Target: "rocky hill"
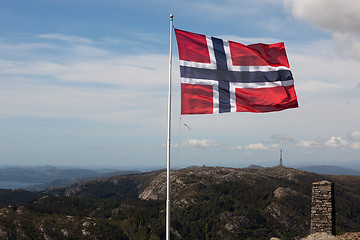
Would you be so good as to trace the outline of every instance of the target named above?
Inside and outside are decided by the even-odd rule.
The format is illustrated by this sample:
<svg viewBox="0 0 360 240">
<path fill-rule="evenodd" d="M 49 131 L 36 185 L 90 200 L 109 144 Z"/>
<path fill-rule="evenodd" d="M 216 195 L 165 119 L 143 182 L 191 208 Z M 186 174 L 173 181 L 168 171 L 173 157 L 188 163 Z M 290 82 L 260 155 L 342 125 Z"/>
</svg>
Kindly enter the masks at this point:
<svg viewBox="0 0 360 240">
<path fill-rule="evenodd" d="M 327 180 L 335 183 L 336 211 L 336 227 L 339 234 L 346 232 L 360 232 L 360 176 L 345 176 L 323 175 L 282 167 L 257 169 L 253 168 L 191 167 L 171 172 L 171 185 L 172 211 L 171 215 L 172 239 L 269 239 L 274 236 L 283 239 L 299 239 L 309 234 L 312 182 Z M 165 239 L 165 208 L 166 188 L 166 171 L 158 171 L 97 179 L 76 183 L 69 187 L 43 191 L 38 199 L 27 204 L 4 206 L 0 210 L 0 239 Z"/>
</svg>

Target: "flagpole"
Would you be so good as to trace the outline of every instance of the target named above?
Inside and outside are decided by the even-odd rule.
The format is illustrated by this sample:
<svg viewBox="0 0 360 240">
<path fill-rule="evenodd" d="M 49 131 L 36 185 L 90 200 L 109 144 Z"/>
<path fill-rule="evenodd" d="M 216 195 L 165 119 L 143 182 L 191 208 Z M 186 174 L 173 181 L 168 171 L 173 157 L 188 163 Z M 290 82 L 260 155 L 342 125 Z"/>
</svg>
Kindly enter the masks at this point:
<svg viewBox="0 0 360 240">
<path fill-rule="evenodd" d="M 170 43 L 169 64 L 169 82 L 168 103 L 168 122 L 167 143 L 167 190 L 166 211 L 166 240 L 170 240 L 170 156 L 171 124 L 171 95 L 172 63 L 172 44 L 173 20 L 173 16 L 174 15 L 170 14 Z"/>
</svg>

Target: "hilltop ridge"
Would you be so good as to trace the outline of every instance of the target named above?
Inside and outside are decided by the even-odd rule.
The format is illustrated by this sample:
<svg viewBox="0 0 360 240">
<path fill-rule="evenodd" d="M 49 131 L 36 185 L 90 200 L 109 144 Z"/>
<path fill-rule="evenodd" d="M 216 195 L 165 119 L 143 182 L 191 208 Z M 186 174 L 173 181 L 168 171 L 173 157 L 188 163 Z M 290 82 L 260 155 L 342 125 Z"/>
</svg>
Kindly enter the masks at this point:
<svg viewBox="0 0 360 240">
<path fill-rule="evenodd" d="M 280 166 L 260 169 L 247 168 L 203 167 L 192 167 L 171 171 L 172 227 L 172 239 L 270 239 L 270 237 L 278 237 L 282 239 L 294 239 L 307 236 L 309 232 L 312 182 L 327 180 L 335 183 L 335 191 L 337 215 L 336 226 L 338 233 L 354 231 L 360 231 L 359 217 L 360 207 L 360 176 L 345 176 L 323 175 Z M 164 239 L 165 223 L 164 200 L 166 196 L 166 173 L 164 169 L 150 172 L 94 179 L 80 182 L 64 188 L 48 189 L 36 201 L 11 208 L 5 207 L 0 209 L 4 214 L 0 215 L 0 221 L 8 224 L 0 227 L 0 231 L 10 234 L 17 234 L 21 231 L 27 236 L 28 232 L 26 226 L 31 226 L 38 235 L 64 236 L 64 230 L 70 236 L 69 224 L 75 220 L 80 224 L 73 224 L 71 232 L 73 238 L 82 239 L 84 229 L 95 239 L 104 233 L 101 229 L 119 228 L 117 239 Z M 50 219 L 55 225 L 42 224 L 40 228 L 38 223 Z M 85 228 L 87 218 L 91 218 L 91 227 Z M 14 225 L 10 219 L 16 219 L 23 226 Z M 57 236 L 52 239 L 63 239 Z"/>
</svg>

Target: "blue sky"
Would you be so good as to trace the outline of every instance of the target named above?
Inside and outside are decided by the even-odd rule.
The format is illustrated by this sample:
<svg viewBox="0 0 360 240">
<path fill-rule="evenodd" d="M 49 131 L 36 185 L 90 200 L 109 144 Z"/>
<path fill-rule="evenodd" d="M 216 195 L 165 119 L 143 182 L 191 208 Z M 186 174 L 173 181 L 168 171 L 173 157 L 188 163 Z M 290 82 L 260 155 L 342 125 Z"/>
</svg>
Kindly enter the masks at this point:
<svg viewBox="0 0 360 240">
<path fill-rule="evenodd" d="M 360 65 L 360 2 L 356 0 L 319 0 L 315 2 L 307 0 L 202 1 L 198 0 L 170 1 L 161 0 L 143 1 L 44 0 L 22 1 L 5 0 L 0 3 L 0 143 L 0 165 L 44 165 L 94 167 L 140 168 L 144 169 L 166 167 L 167 95 L 168 83 L 169 15 L 174 14 L 174 24 L 177 28 L 245 43 L 284 41 L 294 79 L 300 107 L 280 112 L 263 114 L 240 113 L 208 115 L 180 116 L 179 76 L 176 45 L 174 40 L 173 88 L 172 167 L 199 165 L 244 167 L 253 164 L 268 166 L 278 165 L 280 147 L 283 148 L 284 165 L 331 164 L 351 167 L 359 165 L 360 145 L 360 83 L 356 70 Z"/>
</svg>

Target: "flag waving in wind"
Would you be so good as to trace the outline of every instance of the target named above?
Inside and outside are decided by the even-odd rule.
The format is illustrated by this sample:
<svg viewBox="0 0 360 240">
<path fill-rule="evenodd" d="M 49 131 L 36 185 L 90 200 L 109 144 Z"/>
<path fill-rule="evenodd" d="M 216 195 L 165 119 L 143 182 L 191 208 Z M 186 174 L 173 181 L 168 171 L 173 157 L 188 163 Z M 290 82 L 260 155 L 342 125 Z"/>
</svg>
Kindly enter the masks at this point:
<svg viewBox="0 0 360 240">
<path fill-rule="evenodd" d="M 245 45 L 235 42 L 193 33 L 177 29 L 175 29 L 178 47 L 180 63 L 181 87 L 181 114 L 208 114 L 230 112 L 263 112 L 280 111 L 285 109 L 298 107 L 297 99 L 294 87 L 294 82 L 285 51 L 284 43 L 268 44 L 257 44 Z"/>
</svg>

